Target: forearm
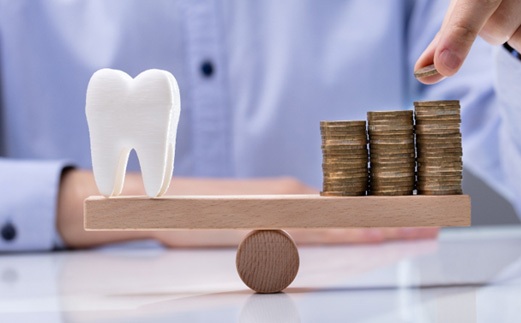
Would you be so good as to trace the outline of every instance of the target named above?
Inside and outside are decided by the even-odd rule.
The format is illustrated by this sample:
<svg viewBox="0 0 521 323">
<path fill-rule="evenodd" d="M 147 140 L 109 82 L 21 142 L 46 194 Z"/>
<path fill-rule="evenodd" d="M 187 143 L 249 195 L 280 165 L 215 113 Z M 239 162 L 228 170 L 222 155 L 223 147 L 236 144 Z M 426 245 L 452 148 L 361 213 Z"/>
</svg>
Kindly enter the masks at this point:
<svg viewBox="0 0 521 323">
<path fill-rule="evenodd" d="M 98 195 L 94 179 L 91 172 L 71 169 L 64 171 L 61 177 L 61 180 L 57 211 L 56 225 L 61 236 L 66 246 L 70 248 L 87 248 L 107 244 L 132 240 L 152 238 L 151 232 L 131 231 L 120 231 L 116 232 L 110 231 L 85 231 L 83 227 L 83 202 L 85 198 L 91 195 Z M 126 191 L 129 195 L 141 195 L 138 182 L 136 176 L 127 176 Z"/>
<path fill-rule="evenodd" d="M 111 243 L 141 239 L 157 239 L 169 246 L 176 247 L 225 246 L 236 245 L 246 232 L 237 230 L 170 231 L 162 231 L 158 232 L 150 231 L 100 231 L 96 232 L 83 230 L 83 200 L 92 195 L 99 195 L 92 172 L 71 169 L 64 172 L 62 176 L 58 205 L 57 226 L 62 238 L 67 246 L 73 248 L 86 248 Z M 283 194 L 316 193 L 316 190 L 306 186 L 295 180 L 288 177 L 248 180 L 216 179 L 174 178 L 167 194 L 176 195 L 194 195 Z M 141 177 L 138 173 L 130 173 L 126 175 L 124 189 L 122 195 L 145 195 Z"/>
</svg>

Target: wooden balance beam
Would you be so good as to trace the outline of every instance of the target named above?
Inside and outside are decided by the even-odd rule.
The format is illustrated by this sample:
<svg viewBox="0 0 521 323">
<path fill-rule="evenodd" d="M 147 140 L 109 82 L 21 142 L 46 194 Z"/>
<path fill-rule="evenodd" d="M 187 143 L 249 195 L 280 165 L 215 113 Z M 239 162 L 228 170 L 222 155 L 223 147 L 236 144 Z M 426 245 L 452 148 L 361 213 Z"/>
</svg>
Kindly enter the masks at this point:
<svg viewBox="0 0 521 323">
<path fill-rule="evenodd" d="M 166 196 L 158 198 L 152 198 L 137 196 L 127 196 L 106 198 L 98 196 L 89 197 L 85 200 L 84 209 L 85 229 L 98 231 L 119 230 L 229 229 L 255 229 L 240 244 L 236 258 L 238 272 L 245 284 L 257 292 L 266 293 L 278 292 L 286 288 L 293 280 L 298 272 L 299 262 L 298 250 L 293 240 L 283 229 L 308 228 L 401 227 L 432 227 L 469 226 L 471 222 L 470 199 L 469 195 L 447 195 L 441 196 L 429 195 L 337 197 L 326 197 L 318 195 L 235 195 L 231 196 Z"/>
</svg>

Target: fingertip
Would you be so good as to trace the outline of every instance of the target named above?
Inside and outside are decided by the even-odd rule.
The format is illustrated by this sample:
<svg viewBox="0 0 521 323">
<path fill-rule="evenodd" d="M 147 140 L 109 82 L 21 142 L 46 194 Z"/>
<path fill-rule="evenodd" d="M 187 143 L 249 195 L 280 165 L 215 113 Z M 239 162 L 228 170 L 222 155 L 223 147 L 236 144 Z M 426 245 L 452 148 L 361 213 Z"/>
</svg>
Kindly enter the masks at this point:
<svg viewBox="0 0 521 323">
<path fill-rule="evenodd" d="M 364 236 L 366 241 L 369 242 L 380 242 L 384 240 L 385 238 L 385 236 L 382 230 L 378 228 L 372 228 L 364 230 Z"/>
<path fill-rule="evenodd" d="M 420 233 L 419 237 L 422 238 L 430 239 L 434 239 L 438 237 L 439 232 L 439 228 L 435 227 L 433 228 L 421 228 L 419 233 Z"/>
</svg>

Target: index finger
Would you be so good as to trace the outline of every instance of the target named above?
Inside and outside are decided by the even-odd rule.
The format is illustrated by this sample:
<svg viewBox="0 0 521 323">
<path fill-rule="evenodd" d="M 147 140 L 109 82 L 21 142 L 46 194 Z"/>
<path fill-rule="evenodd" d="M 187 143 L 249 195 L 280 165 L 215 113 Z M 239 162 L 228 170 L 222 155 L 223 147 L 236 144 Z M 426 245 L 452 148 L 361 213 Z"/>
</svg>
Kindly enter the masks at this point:
<svg viewBox="0 0 521 323">
<path fill-rule="evenodd" d="M 499 6 L 502 0 L 453 0 L 453 3 L 440 32 L 440 38 L 434 56 L 434 63 L 439 73 L 445 76 L 450 76 L 456 73 L 461 66 L 478 34 L 488 20 Z"/>
</svg>

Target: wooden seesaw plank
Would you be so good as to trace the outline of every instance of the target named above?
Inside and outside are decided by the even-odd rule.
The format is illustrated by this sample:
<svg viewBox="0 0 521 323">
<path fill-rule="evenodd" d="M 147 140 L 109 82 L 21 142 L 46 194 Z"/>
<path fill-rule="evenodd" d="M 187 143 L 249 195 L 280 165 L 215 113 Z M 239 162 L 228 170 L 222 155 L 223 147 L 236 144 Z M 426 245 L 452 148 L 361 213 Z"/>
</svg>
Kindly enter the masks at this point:
<svg viewBox="0 0 521 323">
<path fill-rule="evenodd" d="M 130 196 L 108 198 L 97 196 L 89 197 L 84 203 L 85 230 L 157 230 L 180 229 L 268 229 L 365 227 L 470 226 L 470 199 L 468 195 L 428 196 L 424 195 L 402 196 L 323 197 L 319 195 L 235 195 L 233 196 L 169 196 L 157 198 Z"/>
</svg>

